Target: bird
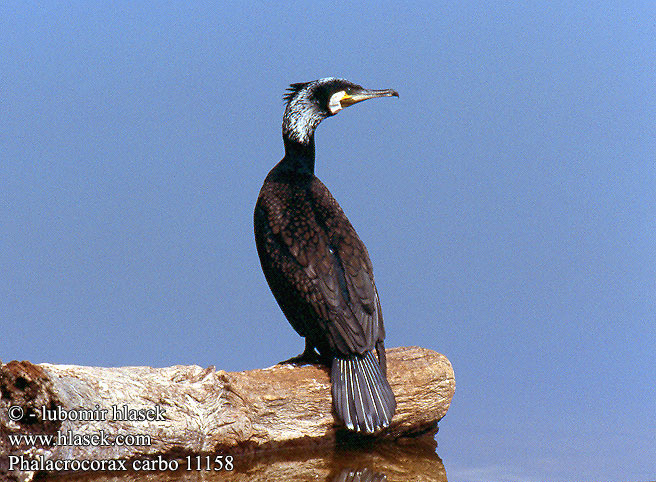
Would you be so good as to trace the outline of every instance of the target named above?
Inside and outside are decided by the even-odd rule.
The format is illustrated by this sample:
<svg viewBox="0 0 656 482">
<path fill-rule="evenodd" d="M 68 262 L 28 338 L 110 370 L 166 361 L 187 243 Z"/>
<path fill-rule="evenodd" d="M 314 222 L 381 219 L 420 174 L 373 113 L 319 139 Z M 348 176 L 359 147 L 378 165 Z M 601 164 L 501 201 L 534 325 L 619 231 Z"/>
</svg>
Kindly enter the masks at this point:
<svg viewBox="0 0 656 482">
<path fill-rule="evenodd" d="M 385 332 L 381 307 L 368 251 L 340 206 L 326 187 L 315 175 L 315 130 L 321 122 L 347 107 L 368 99 L 383 97 L 399 97 L 394 89 L 370 90 L 344 79 L 329 77 L 309 82 L 291 84 L 283 98 L 286 103 L 282 125 L 284 156 L 269 172 L 259 193 L 254 212 L 254 226 L 257 251 L 266 280 L 280 308 L 291 325 L 305 340 L 305 350 L 300 356 L 289 359 L 289 363 L 320 363 L 329 367 L 334 413 L 348 430 L 365 434 L 373 434 L 389 426 L 396 408 L 396 401 L 388 380 L 384 342 Z"/>
</svg>

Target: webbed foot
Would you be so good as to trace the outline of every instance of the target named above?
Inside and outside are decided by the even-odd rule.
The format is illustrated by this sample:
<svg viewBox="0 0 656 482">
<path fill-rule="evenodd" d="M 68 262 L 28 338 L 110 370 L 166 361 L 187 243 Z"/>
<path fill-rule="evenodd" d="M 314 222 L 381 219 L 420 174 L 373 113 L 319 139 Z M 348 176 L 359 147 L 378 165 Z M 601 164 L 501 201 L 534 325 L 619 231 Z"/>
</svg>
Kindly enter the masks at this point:
<svg viewBox="0 0 656 482">
<path fill-rule="evenodd" d="M 320 354 L 315 351 L 314 347 L 306 341 L 306 344 L 304 352 L 296 356 L 280 362 L 279 361 L 278 365 L 289 364 L 297 365 L 316 364 L 321 364 L 325 363 L 325 361 Z"/>
</svg>

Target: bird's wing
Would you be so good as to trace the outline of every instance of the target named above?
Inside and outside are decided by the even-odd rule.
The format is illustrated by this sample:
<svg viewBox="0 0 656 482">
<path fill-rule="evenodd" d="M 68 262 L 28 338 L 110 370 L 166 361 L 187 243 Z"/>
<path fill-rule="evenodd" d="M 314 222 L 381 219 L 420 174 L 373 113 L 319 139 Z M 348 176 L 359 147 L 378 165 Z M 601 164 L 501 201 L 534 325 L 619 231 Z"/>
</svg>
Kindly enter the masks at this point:
<svg viewBox="0 0 656 482">
<path fill-rule="evenodd" d="M 361 353 L 373 349 L 376 341 L 384 337 L 380 307 L 373 277 L 373 273 L 367 250 L 339 206 L 324 186 L 320 185 L 326 193 L 307 193 L 307 197 L 297 200 L 296 204 L 281 210 L 264 202 L 258 202 L 255 215 L 256 237 L 261 260 L 266 257 L 268 266 L 263 262 L 263 267 L 271 288 L 289 320 L 301 335 L 311 337 L 314 328 L 319 334 L 328 333 L 333 348 L 342 353 Z M 299 319 L 311 315 L 312 320 Z"/>
</svg>

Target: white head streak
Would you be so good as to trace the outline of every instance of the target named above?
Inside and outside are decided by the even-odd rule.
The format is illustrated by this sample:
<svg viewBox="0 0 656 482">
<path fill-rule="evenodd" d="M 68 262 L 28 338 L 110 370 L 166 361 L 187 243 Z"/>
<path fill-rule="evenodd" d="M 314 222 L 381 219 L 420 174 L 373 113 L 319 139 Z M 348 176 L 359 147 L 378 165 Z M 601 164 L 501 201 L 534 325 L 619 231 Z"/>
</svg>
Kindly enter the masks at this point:
<svg viewBox="0 0 656 482">
<path fill-rule="evenodd" d="M 345 94 L 343 91 L 332 95 L 329 104 L 330 114 L 325 111 L 323 111 L 312 96 L 312 91 L 319 85 L 336 80 L 335 78 L 330 77 L 317 80 L 309 83 L 300 90 L 289 103 L 286 108 L 283 118 L 283 123 L 282 127 L 283 133 L 291 139 L 304 144 L 308 143 L 312 134 L 321 121 L 331 114 L 335 114 L 342 109 L 340 101 Z"/>
</svg>

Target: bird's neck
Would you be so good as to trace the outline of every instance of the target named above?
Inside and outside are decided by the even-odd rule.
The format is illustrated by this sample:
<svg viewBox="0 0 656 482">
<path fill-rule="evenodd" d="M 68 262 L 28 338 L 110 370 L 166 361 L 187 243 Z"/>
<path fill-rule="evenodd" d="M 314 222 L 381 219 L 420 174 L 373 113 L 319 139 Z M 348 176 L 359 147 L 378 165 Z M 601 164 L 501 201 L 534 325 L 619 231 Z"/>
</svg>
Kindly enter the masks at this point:
<svg viewBox="0 0 656 482">
<path fill-rule="evenodd" d="M 278 166 L 281 170 L 290 171 L 302 174 L 314 175 L 315 153 L 314 133 L 309 138 L 308 142 L 302 143 L 283 135 L 285 151 L 285 156 L 280 162 Z"/>
</svg>

